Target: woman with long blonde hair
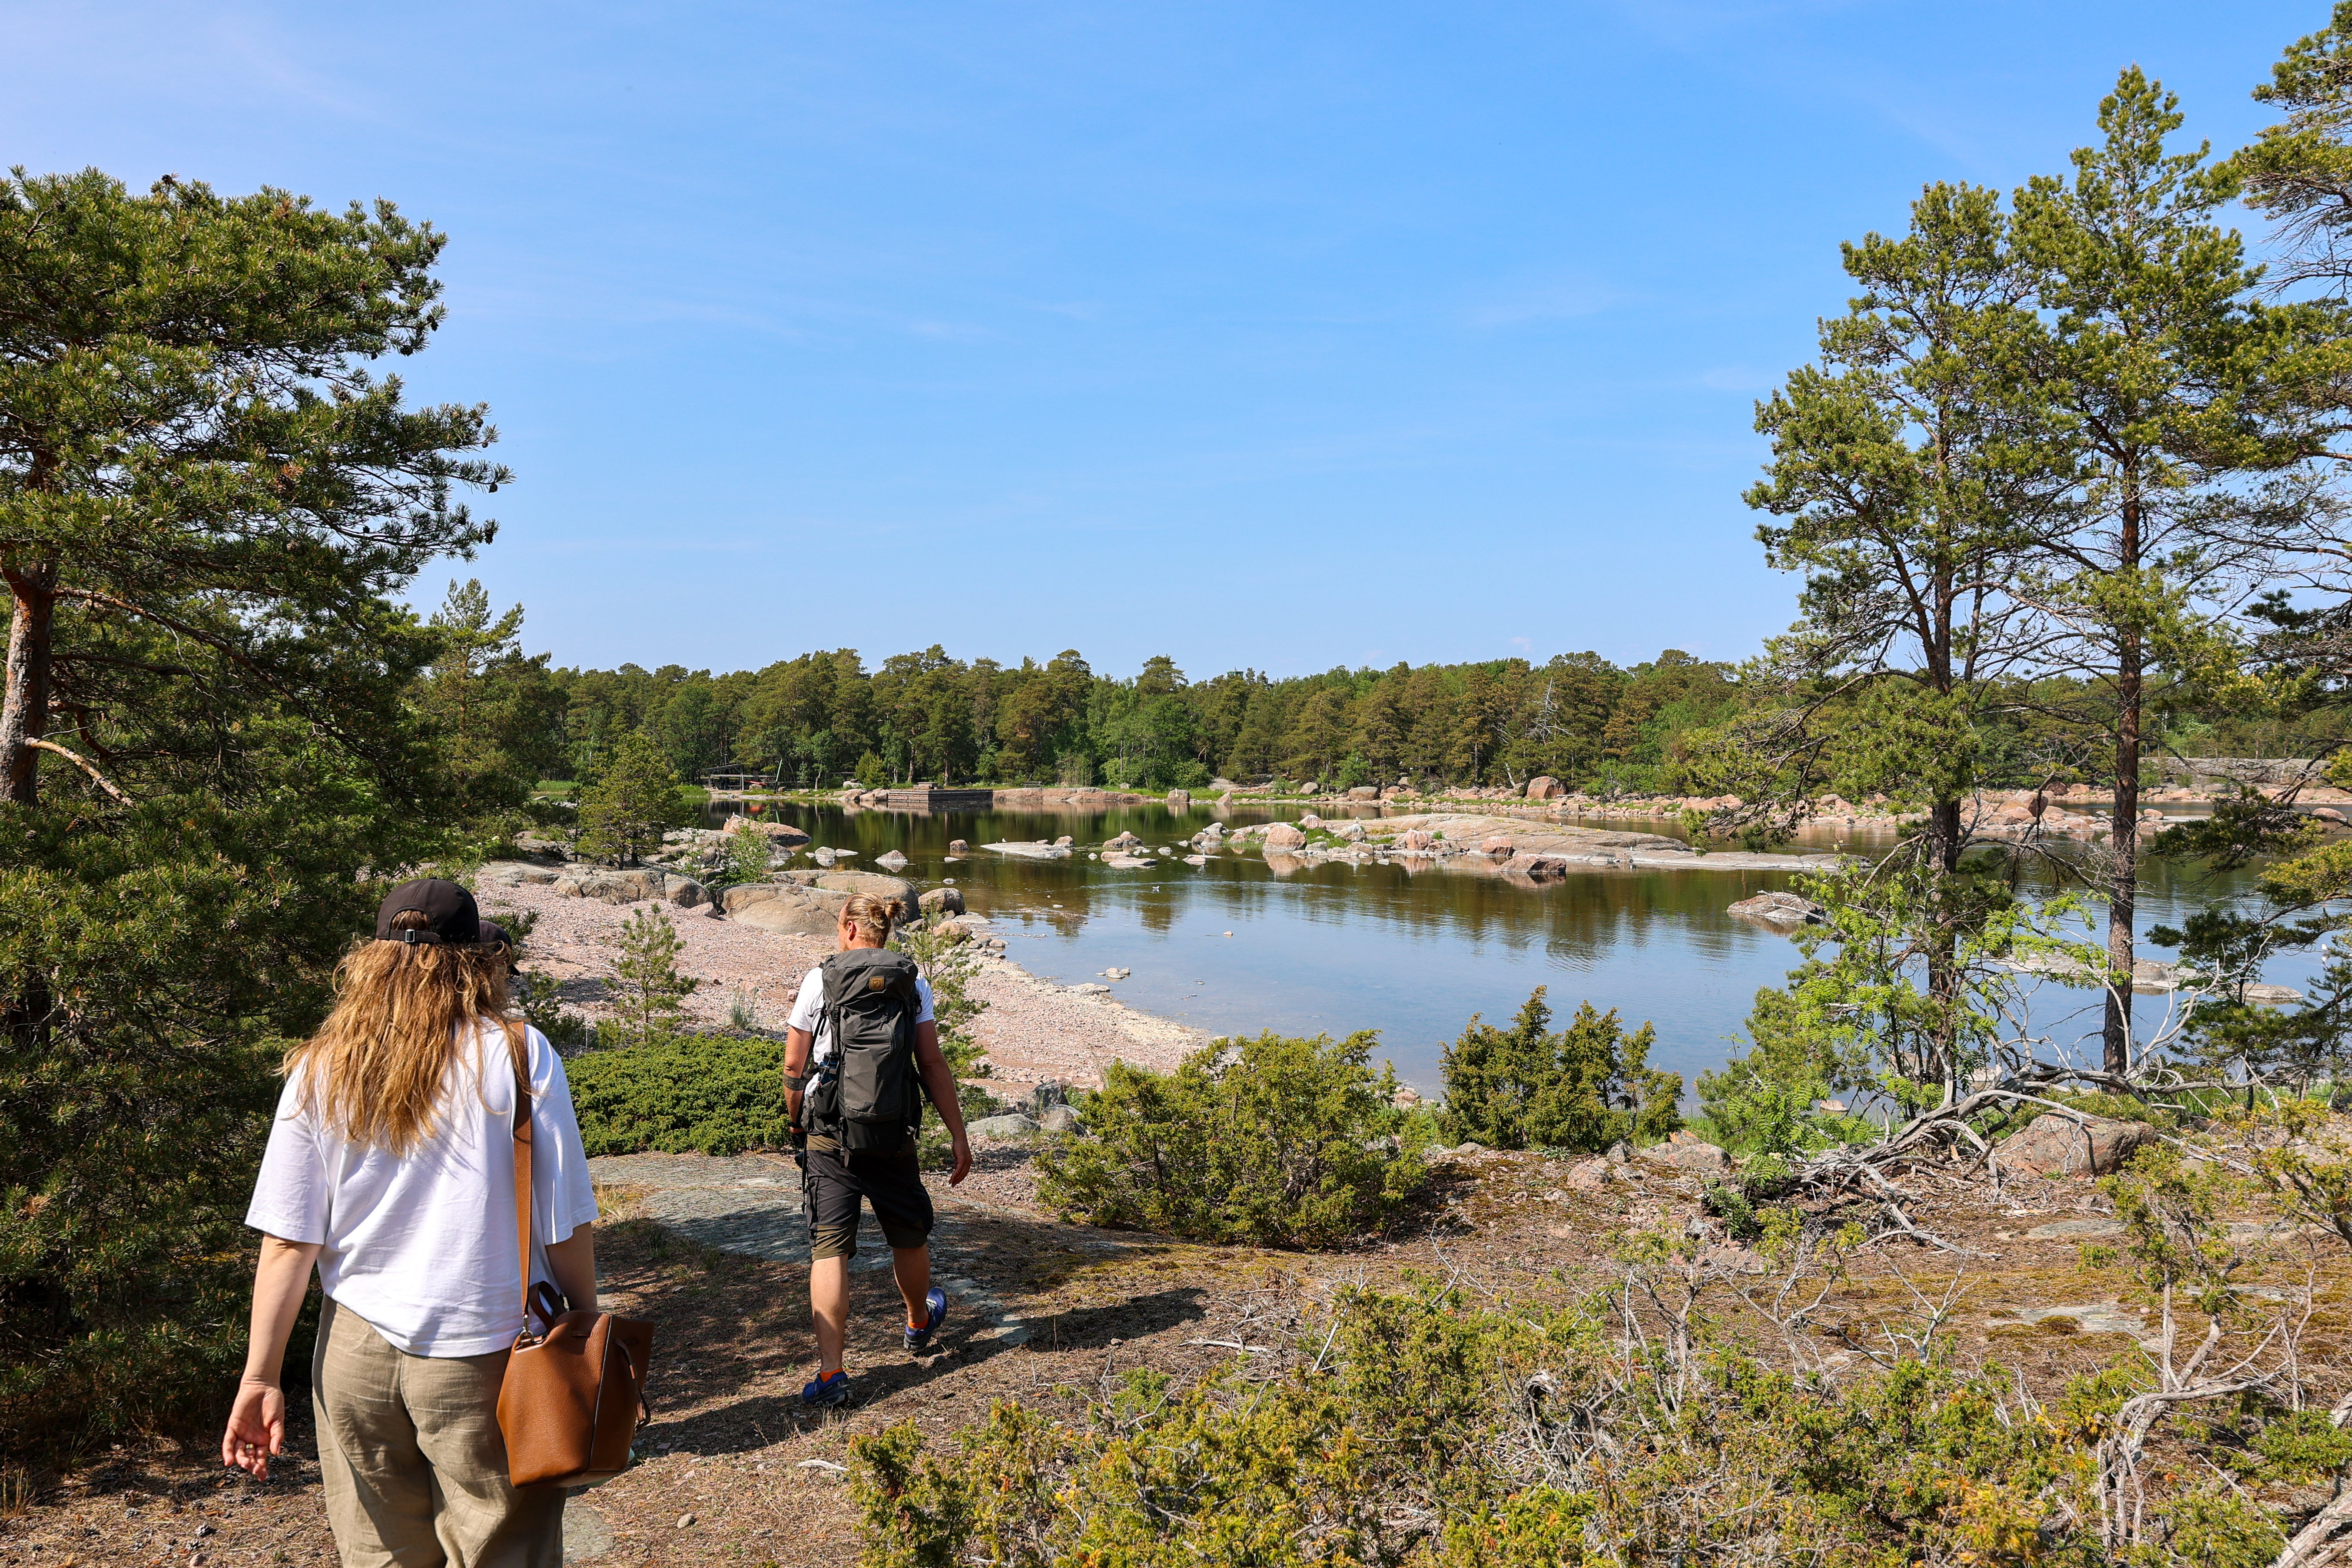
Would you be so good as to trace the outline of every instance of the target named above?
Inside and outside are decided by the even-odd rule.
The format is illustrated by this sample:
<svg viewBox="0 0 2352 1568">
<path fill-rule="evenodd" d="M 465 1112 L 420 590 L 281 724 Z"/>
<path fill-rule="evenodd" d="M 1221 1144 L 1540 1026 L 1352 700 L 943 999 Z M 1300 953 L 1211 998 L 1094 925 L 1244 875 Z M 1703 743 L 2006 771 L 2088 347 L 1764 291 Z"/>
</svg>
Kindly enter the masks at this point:
<svg viewBox="0 0 2352 1568">
<path fill-rule="evenodd" d="M 318 1034 L 289 1054 L 284 1089 L 246 1223 L 263 1233 L 247 1365 L 223 1441 L 224 1462 L 266 1478 L 270 1456 L 284 1454 L 285 1403 L 278 1381 L 288 1341 L 315 1264 L 325 1297 L 312 1363 L 312 1396 L 323 1491 L 341 1561 L 349 1568 L 559 1568 L 563 1493 L 513 1488 L 496 1407 L 508 1352 L 522 1329 L 512 1150 L 518 1112 L 532 1118 L 532 1279 L 551 1281 L 572 1309 L 595 1309 L 594 1196 L 562 1067 L 545 1037 L 510 1015 L 506 944 L 487 942 L 472 895 L 448 880 L 420 879 L 399 886 L 382 902 L 374 937 L 359 940 L 338 970 L 336 1006 Z"/>
</svg>

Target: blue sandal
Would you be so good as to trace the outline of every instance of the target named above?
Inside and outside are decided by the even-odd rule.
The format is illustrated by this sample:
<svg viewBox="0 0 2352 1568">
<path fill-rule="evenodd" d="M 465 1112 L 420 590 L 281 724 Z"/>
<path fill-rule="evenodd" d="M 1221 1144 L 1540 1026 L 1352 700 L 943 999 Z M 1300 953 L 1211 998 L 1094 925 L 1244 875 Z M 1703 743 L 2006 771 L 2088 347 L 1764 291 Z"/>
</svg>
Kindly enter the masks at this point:
<svg viewBox="0 0 2352 1568">
<path fill-rule="evenodd" d="M 920 1327 L 909 1325 L 904 1330 L 904 1344 L 908 1353 L 919 1353 L 930 1348 L 932 1337 L 943 1322 L 948 1313 L 948 1299 L 942 1288 L 934 1287 L 927 1293 L 926 1303 L 928 1313 L 926 1321 Z"/>
</svg>

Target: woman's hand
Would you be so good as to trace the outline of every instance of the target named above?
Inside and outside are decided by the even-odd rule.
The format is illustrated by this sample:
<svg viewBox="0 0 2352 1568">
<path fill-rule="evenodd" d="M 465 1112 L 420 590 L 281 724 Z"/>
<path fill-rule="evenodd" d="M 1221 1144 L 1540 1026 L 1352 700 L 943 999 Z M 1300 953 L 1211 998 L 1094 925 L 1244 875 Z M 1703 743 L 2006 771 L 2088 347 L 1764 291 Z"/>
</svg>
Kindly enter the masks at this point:
<svg viewBox="0 0 2352 1568">
<path fill-rule="evenodd" d="M 248 1378 L 241 1381 L 223 1439 L 222 1455 L 225 1466 L 245 1469 L 257 1479 L 267 1480 L 269 1457 L 283 1454 L 286 1410 L 283 1392 L 277 1384 Z"/>
<path fill-rule="evenodd" d="M 267 1479 L 268 1457 L 284 1454 L 285 1402 L 278 1380 L 288 1341 L 304 1299 L 320 1245 L 296 1243 L 265 1234 L 257 1268 L 247 1360 L 224 1436 L 222 1449 L 223 1463 Z"/>
<path fill-rule="evenodd" d="M 960 1127 L 952 1136 L 952 1152 L 953 1165 L 950 1179 L 950 1186 L 959 1185 L 970 1173 L 972 1164 L 972 1154 L 967 1137 Z"/>
</svg>

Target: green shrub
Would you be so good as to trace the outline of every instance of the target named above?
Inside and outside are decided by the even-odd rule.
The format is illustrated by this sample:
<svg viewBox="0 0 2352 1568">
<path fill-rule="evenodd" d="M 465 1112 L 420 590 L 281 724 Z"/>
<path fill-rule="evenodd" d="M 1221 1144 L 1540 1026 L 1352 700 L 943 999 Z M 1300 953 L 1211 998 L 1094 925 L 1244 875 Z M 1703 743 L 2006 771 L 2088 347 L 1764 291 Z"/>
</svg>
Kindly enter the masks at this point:
<svg viewBox="0 0 2352 1568">
<path fill-rule="evenodd" d="M 1039 1158 L 1040 1194 L 1066 1215 L 1105 1226 L 1146 1228 L 1211 1240 L 1300 1247 L 1333 1245 L 1382 1226 L 1425 1177 L 1418 1146 L 1402 1139 L 1407 1119 L 1391 1103 L 1396 1088 L 1392 1068 L 1375 1074 L 1366 1065 L 1376 1037 L 1286 1038 L 1269 1032 L 1255 1038 L 1214 1041 L 1164 1077 L 1113 1062 L 1104 1089 L 1086 1100 L 1087 1136 L 1063 1140 Z"/>
<path fill-rule="evenodd" d="M 1761 1206 L 1787 1195 L 1793 1186 L 1791 1169 L 1784 1158 L 1775 1153 L 1761 1153 L 1751 1158 L 1730 1184 L 1706 1184 L 1701 1199 L 1705 1211 L 1722 1221 L 1730 1238 L 1744 1243 L 1756 1241 L 1765 1234 L 1767 1211 Z M 1780 1211 L 1785 1217 L 1794 1211 Z"/>
<path fill-rule="evenodd" d="M 1582 1152 L 1603 1149 L 1621 1140 L 1656 1142 L 1682 1126 L 1678 1107 L 1683 1086 L 1681 1075 L 1646 1068 L 1646 1055 L 1655 1037 L 1651 1024 L 1626 1035 L 1614 1009 L 1603 1015 L 1583 1002 L 1567 1029 L 1550 1034 L 1545 987 L 1536 989 L 1507 1030 L 1494 1028 L 1476 1016 L 1444 1055 L 1444 1100 L 1442 1121 L 1447 1136 L 1504 1150 L 1537 1146 Z"/>
<path fill-rule="evenodd" d="M 773 846 L 767 834 L 750 827 L 722 837 L 713 861 L 702 878 L 705 887 L 714 893 L 733 886 L 764 880 L 773 868 Z"/>
<path fill-rule="evenodd" d="M 782 1084 L 784 1047 L 782 1040 L 700 1036 L 671 1038 L 643 1046 L 589 1053 L 566 1064 L 585 1150 L 592 1155 L 655 1152 L 734 1154 L 748 1149 L 785 1147 L 789 1132 Z"/>
<path fill-rule="evenodd" d="M 1868 1132 L 1847 1118 L 1816 1108 L 1835 1090 L 1852 1087 L 1858 1079 L 1791 1020 L 1799 1010 L 1786 993 L 1767 987 L 1758 993 L 1748 1026 L 1755 1043 L 1749 1051 L 1728 1059 L 1721 1069 L 1699 1073 L 1696 1091 L 1704 1120 L 1723 1146 L 1734 1152 L 1797 1158 Z"/>
<path fill-rule="evenodd" d="M 1800 1563 L 1832 1568 L 1937 1563 L 2084 1568 L 2117 1561 L 2156 1568 L 2256 1568 L 2282 1544 L 2278 1517 L 2192 1464 L 2152 1477 L 2137 1540 L 2112 1556 L 2099 1537 L 2098 1447 L 2134 1380 L 2116 1373 L 2080 1379 L 2039 1410 L 1998 1365 L 1973 1371 L 1912 1357 L 1836 1379 L 1795 1378 L 1761 1363 L 1695 1317 L 1695 1343 L 1678 1352 L 1626 1330 L 1628 1289 L 1548 1317 L 1507 1300 L 1475 1307 L 1456 1292 L 1343 1293 L 1326 1322 L 1307 1324 L 1269 1375 L 1222 1369 L 1187 1385 L 1138 1368 L 1080 1420 L 1062 1422 L 1013 1401 L 931 1450 L 911 1421 L 853 1443 L 852 1496 L 863 1516 L 865 1568 L 984 1562 L 1034 1568 L 1235 1568 L 1408 1564 L 1420 1568 L 1563 1568 L 1564 1564 Z M 2286 1465 L 2246 1452 L 2238 1471 L 2259 1484 L 2312 1471 L 2315 1456 L 2294 1445 Z M 2266 1404 L 2250 1421 L 2294 1424 L 2298 1436 L 2322 1426 Z M 2200 1454 L 2243 1452 L 2235 1442 L 2203 1440 Z"/>
</svg>

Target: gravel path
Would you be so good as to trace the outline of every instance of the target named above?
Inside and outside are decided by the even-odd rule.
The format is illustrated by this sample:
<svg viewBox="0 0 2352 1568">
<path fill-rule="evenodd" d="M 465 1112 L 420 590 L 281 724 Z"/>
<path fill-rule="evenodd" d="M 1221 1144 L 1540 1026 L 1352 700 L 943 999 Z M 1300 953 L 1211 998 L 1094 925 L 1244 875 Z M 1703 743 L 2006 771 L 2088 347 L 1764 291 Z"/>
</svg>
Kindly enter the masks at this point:
<svg viewBox="0 0 2352 1568">
<path fill-rule="evenodd" d="M 1164 1071 L 1210 1037 L 1197 1030 L 1129 1007 L 1111 997 L 1060 985 L 1034 975 L 1008 959 L 982 956 L 971 992 L 988 1005 L 972 1031 L 991 1060 L 1000 1094 L 1017 1097 L 1036 1082 L 1059 1078 L 1085 1087 L 1096 1087 L 1111 1059 Z M 666 907 L 685 946 L 677 967 L 702 983 L 685 1004 L 698 1026 L 726 1028 L 735 999 L 748 998 L 759 1030 L 780 1035 L 803 977 L 833 946 L 824 938 L 768 932 L 697 910 Z M 604 982 L 615 957 L 619 930 L 637 906 L 558 895 L 546 884 L 498 885 L 483 892 L 484 913 L 496 920 L 501 910 L 530 910 L 538 919 L 525 948 L 524 967 L 555 981 L 565 1005 L 593 1019 L 610 1013 Z"/>
</svg>

